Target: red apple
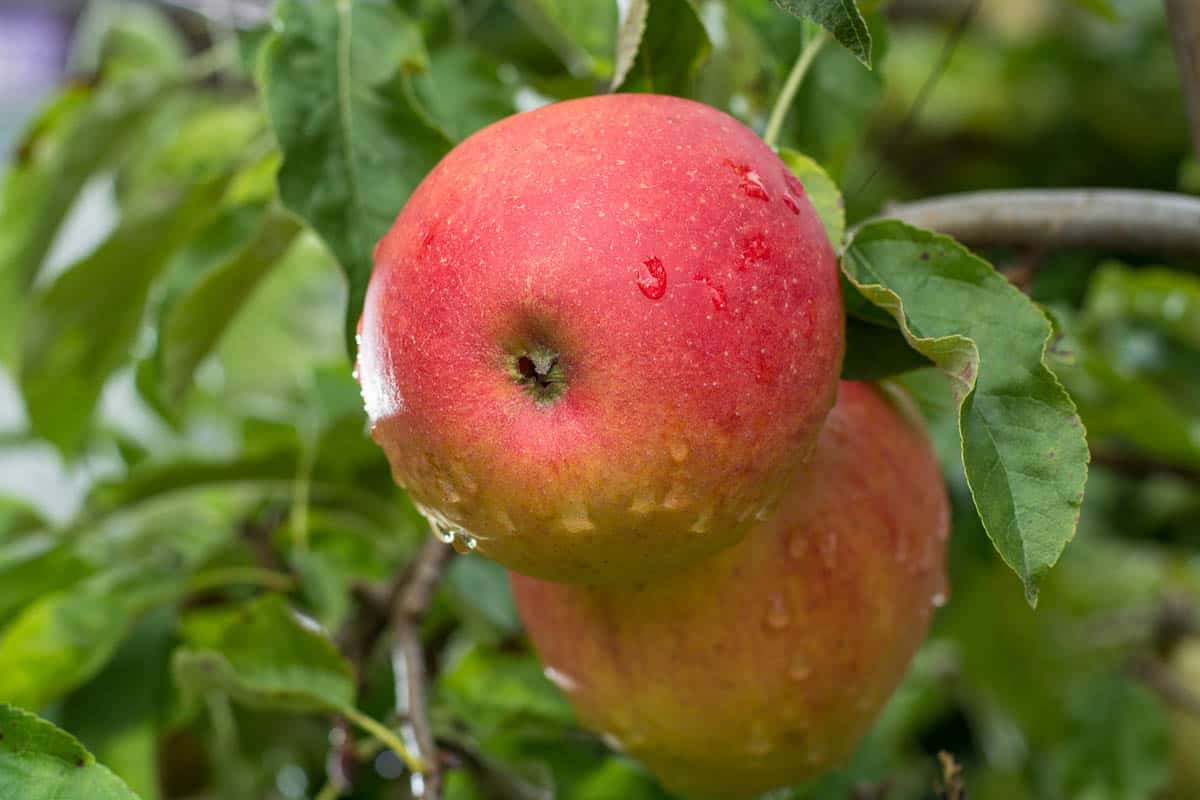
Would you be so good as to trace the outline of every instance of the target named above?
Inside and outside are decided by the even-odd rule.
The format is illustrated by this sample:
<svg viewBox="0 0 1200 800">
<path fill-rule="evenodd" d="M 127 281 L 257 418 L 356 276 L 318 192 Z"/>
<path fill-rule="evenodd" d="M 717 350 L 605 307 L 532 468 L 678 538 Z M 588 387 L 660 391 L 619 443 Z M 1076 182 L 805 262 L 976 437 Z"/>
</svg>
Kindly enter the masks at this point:
<svg viewBox="0 0 1200 800">
<path fill-rule="evenodd" d="M 882 390 L 860 383 L 844 383 L 812 459 L 801 471 L 775 517 L 752 530 L 740 543 L 677 575 L 630 586 L 591 587 L 553 583 L 511 575 L 520 614 L 551 678 L 567 693 L 582 722 L 645 763 L 668 788 L 690 797 L 742 797 L 798 782 L 830 767 L 849 755 L 901 678 L 926 632 L 932 608 L 945 601 L 944 553 L 949 527 L 948 502 L 935 454 L 921 425 Z"/>
<path fill-rule="evenodd" d="M 395 478 L 443 532 L 458 530 L 482 552 L 512 568 L 557 581 L 611 582 L 661 574 L 691 564 L 740 539 L 757 516 L 763 518 L 811 449 L 835 393 L 843 340 L 837 265 L 825 234 L 798 181 L 750 129 L 711 107 L 672 97 L 630 94 L 601 96 L 559 103 L 497 122 L 458 145 L 422 182 L 379 245 L 362 319 L 358 370 L 374 438 L 388 453 Z"/>
</svg>

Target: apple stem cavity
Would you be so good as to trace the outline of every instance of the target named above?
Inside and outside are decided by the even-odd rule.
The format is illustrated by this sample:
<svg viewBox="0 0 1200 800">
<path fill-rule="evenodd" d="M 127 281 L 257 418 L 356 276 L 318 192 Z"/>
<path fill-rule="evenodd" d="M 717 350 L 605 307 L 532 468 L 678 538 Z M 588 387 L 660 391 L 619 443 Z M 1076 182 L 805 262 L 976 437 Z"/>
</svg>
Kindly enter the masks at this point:
<svg viewBox="0 0 1200 800">
<path fill-rule="evenodd" d="M 512 358 L 511 372 L 516 383 L 524 388 L 527 393 L 540 405 L 552 403 L 562 396 L 566 389 L 565 372 L 560 362 L 560 354 L 549 347 L 534 345 Z"/>
</svg>

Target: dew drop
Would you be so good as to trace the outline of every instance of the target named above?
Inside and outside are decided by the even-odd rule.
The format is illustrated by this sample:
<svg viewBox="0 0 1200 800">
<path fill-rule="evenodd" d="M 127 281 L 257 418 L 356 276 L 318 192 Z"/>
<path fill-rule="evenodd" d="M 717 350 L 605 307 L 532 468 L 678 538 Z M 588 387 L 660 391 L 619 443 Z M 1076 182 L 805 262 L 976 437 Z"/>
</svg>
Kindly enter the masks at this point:
<svg viewBox="0 0 1200 800">
<path fill-rule="evenodd" d="M 691 499 L 687 492 L 686 488 L 682 483 L 676 482 L 672 486 L 663 500 L 662 507 L 667 510 L 673 511 L 685 508 L 691 503 Z"/>
<path fill-rule="evenodd" d="M 658 257 L 650 257 L 643 262 L 644 269 L 638 270 L 637 285 L 640 290 L 648 299 L 655 300 L 661 299 L 665 294 L 667 283 L 667 277 L 664 265 Z"/>
<path fill-rule="evenodd" d="M 774 507 L 770 504 L 766 504 L 759 508 L 754 515 L 755 520 L 761 522 L 767 521 L 774 515 Z"/>
<path fill-rule="evenodd" d="M 797 560 L 803 559 L 807 552 L 808 548 L 808 539 L 802 534 L 795 534 L 788 540 L 788 554 L 790 558 Z"/>
<path fill-rule="evenodd" d="M 595 525 L 590 518 L 586 504 L 581 500 L 573 500 L 565 507 L 560 518 L 560 522 L 563 528 L 570 533 L 581 533 L 595 529 Z"/>
<path fill-rule="evenodd" d="M 710 277 L 702 273 L 698 273 L 693 276 L 693 280 L 703 284 L 708 290 L 711 302 L 716 311 L 724 310 L 727 306 L 727 299 L 724 287 L 713 283 Z"/>
<path fill-rule="evenodd" d="M 450 543 L 454 550 L 460 554 L 464 554 L 469 553 L 477 549 L 478 545 L 477 539 L 464 531 L 459 531 Z"/>
<path fill-rule="evenodd" d="M 569 694 L 575 691 L 578 687 L 578 682 L 571 676 L 551 666 L 547 666 L 544 670 L 544 676 L 553 684 L 562 691 Z"/>
<path fill-rule="evenodd" d="M 642 515 L 648 514 L 656 508 L 657 504 L 657 500 L 653 489 L 648 488 L 644 488 L 635 495 L 629 507 L 630 512 Z"/>
<path fill-rule="evenodd" d="M 836 563 L 837 557 L 838 541 L 836 533 L 831 532 L 821 537 L 819 544 L 819 548 L 822 561 L 826 568 L 833 568 Z"/>
<path fill-rule="evenodd" d="M 433 526 L 435 534 L 440 541 L 447 544 L 453 544 L 457 537 L 455 530 L 441 522 L 434 522 Z"/>
<path fill-rule="evenodd" d="M 495 517 L 498 523 L 505 529 L 511 533 L 516 532 L 516 526 L 507 512 L 502 509 L 498 509 L 496 512 Z"/>
<path fill-rule="evenodd" d="M 745 239 L 742 244 L 740 254 L 740 259 L 737 269 L 743 271 L 757 263 L 768 260 L 772 254 L 764 234 L 760 231 L 753 234 Z"/>
<path fill-rule="evenodd" d="M 767 755 L 771 751 L 772 747 L 764 726 L 760 723 L 757 723 L 752 727 L 750 735 L 745 744 L 745 751 L 747 755 L 757 758 Z"/>
<path fill-rule="evenodd" d="M 941 590 L 933 594 L 931 598 L 931 604 L 933 608 L 941 608 L 945 606 L 948 600 L 947 594 Z"/>
<path fill-rule="evenodd" d="M 798 205 L 790 196 L 784 195 L 782 202 L 793 214 L 800 215 L 800 209 Z"/>
<path fill-rule="evenodd" d="M 601 738 L 605 745 L 615 752 L 624 753 L 625 751 L 625 744 L 615 734 L 606 731 L 601 733 Z"/>
<path fill-rule="evenodd" d="M 669 449 L 671 458 L 677 463 L 683 463 L 687 458 L 689 454 L 689 449 L 686 443 L 682 442 L 676 442 L 671 444 Z"/>
<path fill-rule="evenodd" d="M 782 630 L 787 628 L 791 622 L 789 614 L 783 599 L 779 594 L 772 597 L 770 608 L 765 619 L 767 627 L 774 630 Z"/>
<path fill-rule="evenodd" d="M 805 194 L 805 189 L 802 182 L 789 170 L 782 170 L 781 175 L 788 191 L 793 195 L 797 197 L 803 197 Z"/>
<path fill-rule="evenodd" d="M 807 660 L 802 656 L 796 656 L 793 660 L 788 670 L 787 674 L 789 679 L 796 682 L 801 682 L 807 679 L 811 674 L 811 667 Z"/>
</svg>

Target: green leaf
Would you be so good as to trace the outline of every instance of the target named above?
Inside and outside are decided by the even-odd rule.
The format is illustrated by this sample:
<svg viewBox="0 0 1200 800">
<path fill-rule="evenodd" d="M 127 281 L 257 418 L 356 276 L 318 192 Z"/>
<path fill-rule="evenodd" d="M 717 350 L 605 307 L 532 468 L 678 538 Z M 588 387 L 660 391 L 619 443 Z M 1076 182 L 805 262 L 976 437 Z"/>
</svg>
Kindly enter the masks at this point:
<svg viewBox="0 0 1200 800">
<path fill-rule="evenodd" d="M 355 693 L 353 670 L 326 636 L 298 618 L 281 596 L 268 594 L 248 604 L 224 620 L 224 627 L 218 631 L 205 649 L 181 648 L 173 658 L 173 670 L 179 684 L 193 691 L 221 690 L 250 707 L 300 712 L 353 709 Z"/>
<path fill-rule="evenodd" d="M 234 255 L 205 273 L 192 288 L 174 303 L 162 322 L 161 365 L 165 393 L 169 402 L 179 404 L 190 386 L 196 367 L 211 352 L 227 326 L 257 287 L 262 279 L 276 264 L 300 232 L 300 225 L 289 215 L 276 211 L 267 214 L 248 243 Z"/>
<path fill-rule="evenodd" d="M 182 204 L 164 203 L 155 212 L 125 220 L 93 253 L 74 265 L 34 299 L 25 340 L 20 381 L 34 431 L 69 453 L 78 448 L 84 438 L 103 385 L 111 373 L 128 359 L 140 326 L 148 293 L 171 253 L 215 202 L 220 187 L 214 183 L 193 188 Z"/>
<path fill-rule="evenodd" d="M 25 296 L 39 270 L 72 203 L 89 178 L 117 161 L 170 87 L 161 77 L 149 74 L 92 89 L 75 85 L 67 88 L 40 114 L 17 148 L 14 165 L 7 171 L 0 205 L 0 296 L 0 358 L 10 359 L 16 354 L 8 349 L 17 345 L 27 303 Z"/>
<path fill-rule="evenodd" d="M 519 730 L 535 730 L 551 737 L 559 735 L 563 728 L 575 725 L 573 713 L 562 693 L 544 676 L 540 663 L 529 653 L 511 653 L 475 645 L 439 677 L 438 686 L 451 710 L 461 719 L 470 721 L 473 730 L 482 737 L 509 735 Z"/>
<path fill-rule="evenodd" d="M 848 245 L 843 262 L 843 273 L 865 298 L 893 317 L 911 346 L 950 375 L 959 411 L 963 466 L 977 511 L 997 551 L 1024 582 L 1028 601 L 1035 603 L 1039 584 L 1074 535 L 1085 485 L 1089 455 L 1082 424 L 1068 395 L 1044 361 L 1051 326 L 1043 313 L 986 263 L 949 238 L 891 221 L 880 221 L 862 226 Z"/>
<path fill-rule="evenodd" d="M 1152 324 L 1182 344 L 1200 351 L 1200 277 L 1166 268 L 1129 268 L 1111 261 L 1100 268 L 1090 282 L 1086 304 L 1088 316 L 1100 326 L 1126 317 Z"/>
<path fill-rule="evenodd" d="M 1120 20 L 1120 16 L 1110 0 L 1068 0 L 1074 5 L 1078 7 L 1091 12 L 1097 16 L 1110 22 L 1116 22 Z"/>
<path fill-rule="evenodd" d="M 577 76 L 591 75 L 601 77 L 611 74 L 618 19 L 617 4 L 608 0 L 509 0 L 512 6 L 531 29 L 556 51 L 570 72 Z"/>
<path fill-rule="evenodd" d="M 423 68 L 425 56 L 416 27 L 388 4 L 367 0 L 312 3 L 301 0 L 282 0 L 276 5 L 275 32 L 263 47 L 259 76 L 269 118 L 285 157 L 278 176 L 280 199 L 322 236 L 346 273 L 350 290 L 345 329 L 351 343 L 373 264 L 372 251 L 418 183 L 449 148 L 448 138 L 430 123 L 417 102 L 406 70 Z"/>
<path fill-rule="evenodd" d="M 493 638 L 500 640 L 511 638 L 520 634 L 521 625 L 511 593 L 507 571 L 498 564 L 488 559 L 472 554 L 453 559 L 447 571 L 444 585 L 452 604 L 459 616 L 493 634 Z"/>
<path fill-rule="evenodd" d="M 135 790 L 143 800 L 160 798 L 159 741 L 164 710 L 168 700 L 169 658 L 175 623 L 174 609 L 164 607 L 155 611 L 138 624 L 104 669 L 86 684 L 66 698 L 59 713 L 60 722 L 70 730 L 111 769 Z"/>
<path fill-rule="evenodd" d="M 776 6 L 798 17 L 810 19 L 821 25 L 843 46 L 867 67 L 871 68 L 871 34 L 855 0 L 775 0 Z"/>
<path fill-rule="evenodd" d="M 19 614 L 0 634 L 0 696 L 22 706 L 39 709 L 84 682 L 103 666 L 127 632 L 132 621 L 131 610 L 125 602 L 97 586 L 88 586 L 46 595 Z"/>
<path fill-rule="evenodd" d="M 845 218 L 844 201 L 836 183 L 832 179 L 816 161 L 796 151 L 782 147 L 779 152 L 780 157 L 788 168 L 800 181 L 804 188 L 806 195 L 820 218 L 835 252 L 840 250 L 845 230 Z"/>
<path fill-rule="evenodd" d="M 0 703 L 0 797 L 24 800 L 138 800 L 137 796 L 118 778 L 102 765 L 71 735 L 34 715 L 10 705 Z"/>
<path fill-rule="evenodd" d="M 695 6 L 691 0 L 632 0 L 617 36 L 615 66 L 610 89 L 684 96 L 689 95 L 700 66 L 711 50 L 711 43 Z"/>
<path fill-rule="evenodd" d="M 512 89 L 501 83 L 498 66 L 477 49 L 464 45 L 452 45 L 430 53 L 427 73 L 415 77 L 414 85 L 422 103 L 441 128 L 457 141 L 488 125 L 516 112 L 512 97 Z"/>
</svg>

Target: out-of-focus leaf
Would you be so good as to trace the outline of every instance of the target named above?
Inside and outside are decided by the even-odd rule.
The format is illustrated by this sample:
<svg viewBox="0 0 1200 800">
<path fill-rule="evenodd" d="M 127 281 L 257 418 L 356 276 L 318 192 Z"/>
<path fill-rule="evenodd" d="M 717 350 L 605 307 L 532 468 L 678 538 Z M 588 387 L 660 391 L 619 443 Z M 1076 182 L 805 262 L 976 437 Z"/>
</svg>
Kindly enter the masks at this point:
<svg viewBox="0 0 1200 800">
<path fill-rule="evenodd" d="M 541 665 L 532 655 L 508 653 L 480 646 L 469 649 L 439 677 L 438 687 L 453 712 L 461 719 L 471 721 L 472 729 L 482 737 L 510 734 L 523 731 L 541 731 L 545 736 L 554 737 L 566 726 L 574 724 L 574 716 L 567 701 L 543 674 Z"/>
<path fill-rule="evenodd" d="M 618 18 L 617 4 L 608 0 L 510 0 L 510 3 L 527 24 L 555 50 L 569 70 L 576 75 L 589 75 L 604 77 L 611 73 Z"/>
<path fill-rule="evenodd" d="M 786 148 L 781 148 L 779 155 L 793 175 L 797 177 L 802 185 L 805 194 L 820 218 L 835 252 L 840 250 L 845 230 L 845 213 L 843 199 L 837 185 L 821 167 L 812 159 L 796 151 Z"/>
<path fill-rule="evenodd" d="M 10 616 L 41 595 L 66 587 L 90 573 L 92 569 L 69 546 L 59 541 L 55 534 L 43 533 L 0 545 L 0 624 L 6 622 Z"/>
<path fill-rule="evenodd" d="M 1105 677 L 1077 684 L 1069 702 L 1068 727 L 1060 741 L 1061 745 L 1048 754 L 1048 767 L 1039 777 L 1045 797 L 1079 797 L 1100 796 L 1114 800 L 1135 800 L 1157 796 L 1166 785 L 1169 775 L 1170 735 L 1167 716 L 1161 703 L 1146 689 L 1123 678 Z"/>
<path fill-rule="evenodd" d="M 1115 22 L 1119 20 L 1120 16 L 1110 0 L 1068 0 L 1073 4 L 1111 22 Z"/>
<path fill-rule="evenodd" d="M 340 710 L 353 707 L 355 695 L 353 670 L 326 636 L 300 620 L 281 596 L 268 594 L 244 606 L 236 613 L 225 617 L 225 626 L 215 633 L 214 639 L 200 649 L 182 648 L 174 654 L 173 668 L 177 682 L 193 691 L 221 690 L 250 707 L 302 712 Z"/>
<path fill-rule="evenodd" d="M 138 800 L 137 796 L 118 778 L 100 763 L 71 735 L 34 715 L 4 703 L 0 708 L 0 796 L 23 800 Z"/>
<path fill-rule="evenodd" d="M 33 429 L 68 453 L 74 451 L 83 441 L 104 382 L 128 357 L 141 323 L 145 304 L 151 286 L 174 249 L 197 226 L 221 190 L 217 184 L 203 184 L 190 191 L 181 204 L 168 204 L 153 213 L 127 220 L 92 254 L 74 265 L 34 299 L 24 344 L 21 384 Z"/>
<path fill-rule="evenodd" d="M 129 590 L 128 579 L 123 583 L 102 579 L 94 579 L 71 589 L 46 595 L 25 609 L 0 632 L 0 696 L 26 707 L 40 709 L 90 678 L 104 665 L 128 631 L 135 614 L 147 599 L 124 594 Z"/>
<path fill-rule="evenodd" d="M 711 50 L 711 42 L 692 0 L 632 0 L 619 30 L 616 45 L 616 60 L 610 88 L 630 91 L 685 96 L 689 95 L 700 66 Z"/>
<path fill-rule="evenodd" d="M 872 58 L 871 34 L 855 0 L 775 0 L 776 5 L 795 16 L 810 19 L 821 25 L 843 46 L 868 68 L 871 66 Z"/>
<path fill-rule="evenodd" d="M 841 377 L 846 380 L 874 381 L 930 366 L 934 363 L 910 346 L 896 327 L 880 325 L 851 316 L 847 316 L 845 333 L 846 341 Z"/>
<path fill-rule="evenodd" d="M 1070 397 L 1043 361 L 1051 326 L 1043 313 L 985 262 L 950 239 L 890 220 L 861 227 L 847 246 L 842 271 L 864 297 L 894 317 L 911 346 L 941 367 L 952 379 L 959 410 L 963 464 L 974 501 L 986 531 L 1002 557 L 1024 582 L 1028 601 L 1036 602 L 1038 585 L 1075 533 L 1090 458 L 1082 426 Z"/>
<path fill-rule="evenodd" d="M 59 714 L 62 724 L 82 740 L 85 745 L 144 800 L 155 800 L 161 796 L 158 754 L 160 726 L 168 696 L 169 655 L 175 620 L 173 609 L 161 608 L 139 623 L 103 670 L 64 701 Z"/>
<path fill-rule="evenodd" d="M 182 70 L 187 53 L 187 44 L 180 32 L 162 10 L 151 5 L 111 3 L 89 5 L 76 30 L 72 50 L 72 68 L 76 71 L 102 74 L 108 79 L 146 73 L 174 74 Z"/>
<path fill-rule="evenodd" d="M 1200 350 L 1200 277 L 1167 268 L 1129 268 L 1111 261 L 1099 269 L 1091 280 L 1086 301 L 1086 310 L 1091 322 L 1099 325 L 1125 318 L 1136 319 L 1153 325 L 1185 345 Z"/>
<path fill-rule="evenodd" d="M 167 398 L 179 404 L 189 387 L 196 367 L 210 353 L 231 319 L 235 316 L 267 272 L 272 269 L 300 231 L 300 225 L 291 216 L 278 211 L 268 213 L 250 241 L 232 258 L 207 271 L 192 288 L 175 302 L 163 321 L 161 353 L 163 377 Z"/>
<path fill-rule="evenodd" d="M 444 585 L 457 612 L 467 621 L 482 625 L 488 630 L 494 631 L 498 638 L 508 638 L 518 635 L 522 628 L 511 593 L 507 572 L 504 568 L 489 559 L 471 554 L 454 559 L 447 571 Z"/>
<path fill-rule="evenodd" d="M 27 305 L 25 295 L 41 267 L 65 216 L 87 179 L 116 162 L 169 89 L 168 84 L 158 76 L 148 75 L 93 88 L 70 86 L 39 115 L 18 146 L 16 161 L 6 174 L 0 205 L 0 296 L 0 357 L 11 358 L 15 353 L 7 350 L 20 342 L 18 335 Z"/>
<path fill-rule="evenodd" d="M 284 204 L 310 224 L 328 244 L 347 276 L 350 291 L 345 326 L 347 341 L 352 341 L 373 263 L 372 252 L 413 189 L 449 148 L 448 138 L 431 124 L 417 104 L 406 70 L 423 68 L 425 57 L 418 29 L 388 4 L 366 0 L 315 4 L 299 0 L 281 0 L 275 7 L 275 31 L 263 47 L 259 76 L 269 118 L 285 158 L 279 172 L 279 193 Z"/>
<path fill-rule="evenodd" d="M 515 113 L 512 97 L 512 89 L 500 81 L 497 66 L 478 50 L 464 45 L 454 45 L 433 51 L 429 57 L 428 72 L 414 79 L 414 85 L 422 103 L 443 130 L 458 141 L 491 123 Z"/>
</svg>

